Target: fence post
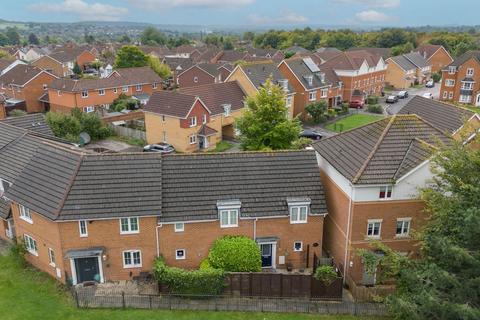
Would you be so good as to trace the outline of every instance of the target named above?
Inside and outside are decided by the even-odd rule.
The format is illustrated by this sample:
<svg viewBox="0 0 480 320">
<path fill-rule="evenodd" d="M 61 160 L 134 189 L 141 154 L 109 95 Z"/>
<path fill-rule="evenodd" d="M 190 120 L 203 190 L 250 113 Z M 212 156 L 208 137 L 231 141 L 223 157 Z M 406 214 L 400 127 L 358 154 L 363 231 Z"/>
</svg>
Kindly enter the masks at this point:
<svg viewBox="0 0 480 320">
<path fill-rule="evenodd" d="M 124 308 L 126 308 L 125 299 L 125 293 L 126 292 L 122 291 L 122 308 L 126 309 Z"/>
<path fill-rule="evenodd" d="M 149 308 L 152 309 L 152 295 L 149 295 Z"/>
<path fill-rule="evenodd" d="M 78 292 L 75 288 L 74 290 L 76 303 L 77 308 L 78 308 L 80 307 L 79 302 Z"/>
</svg>

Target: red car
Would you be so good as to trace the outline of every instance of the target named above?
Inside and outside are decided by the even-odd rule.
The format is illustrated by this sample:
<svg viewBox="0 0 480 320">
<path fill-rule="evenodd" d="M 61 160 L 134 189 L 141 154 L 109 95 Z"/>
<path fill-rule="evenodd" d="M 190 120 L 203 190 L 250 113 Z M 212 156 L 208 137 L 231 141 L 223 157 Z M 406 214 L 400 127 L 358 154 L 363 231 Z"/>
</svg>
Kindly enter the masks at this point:
<svg viewBox="0 0 480 320">
<path fill-rule="evenodd" d="M 355 108 L 360 109 L 364 107 L 365 101 L 364 97 L 362 96 L 356 96 L 358 97 L 353 96 L 352 97 L 349 103 L 349 107 L 351 108 Z"/>
</svg>

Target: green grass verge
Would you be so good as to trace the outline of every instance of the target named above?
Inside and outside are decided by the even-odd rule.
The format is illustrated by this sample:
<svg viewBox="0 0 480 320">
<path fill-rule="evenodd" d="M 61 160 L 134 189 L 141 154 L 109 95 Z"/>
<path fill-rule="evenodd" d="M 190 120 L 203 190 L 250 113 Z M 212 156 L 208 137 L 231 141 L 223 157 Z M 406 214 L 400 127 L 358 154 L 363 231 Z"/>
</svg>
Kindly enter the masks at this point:
<svg viewBox="0 0 480 320">
<path fill-rule="evenodd" d="M 361 114 L 355 114 L 346 117 L 335 122 L 327 125 L 325 129 L 336 132 L 341 132 L 345 131 L 362 126 L 381 119 L 385 117 L 379 115 Z"/>
<path fill-rule="evenodd" d="M 214 149 L 209 152 L 224 152 L 232 148 L 234 145 L 233 143 L 223 140 L 216 144 L 216 146 L 215 149 Z"/>
<path fill-rule="evenodd" d="M 210 312 L 188 311 L 140 310 L 128 309 L 124 310 L 98 309 L 77 309 L 74 305 L 67 290 L 48 275 L 29 267 L 25 268 L 19 258 L 12 255 L 0 256 L 0 319 L 5 320 L 36 320 L 40 319 L 59 320 L 101 320 L 105 319 L 126 320 L 188 320 L 192 319 L 203 320 L 217 320 L 224 319 L 241 320 L 245 319 L 252 320 L 305 320 L 309 319 L 326 320 L 354 320 L 379 319 L 375 318 L 345 316 L 325 316 L 301 314 L 248 313 L 234 312 Z"/>
</svg>

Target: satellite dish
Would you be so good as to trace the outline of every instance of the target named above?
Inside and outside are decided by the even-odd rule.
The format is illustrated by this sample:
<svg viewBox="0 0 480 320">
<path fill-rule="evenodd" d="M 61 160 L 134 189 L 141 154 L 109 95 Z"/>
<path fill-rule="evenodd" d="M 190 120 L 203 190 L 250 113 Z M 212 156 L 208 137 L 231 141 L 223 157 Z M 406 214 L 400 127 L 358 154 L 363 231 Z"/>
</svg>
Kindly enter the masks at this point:
<svg viewBox="0 0 480 320">
<path fill-rule="evenodd" d="M 80 138 L 80 145 L 82 146 L 87 144 L 90 143 L 91 139 L 91 138 L 87 132 L 83 132 L 79 134 Z"/>
</svg>

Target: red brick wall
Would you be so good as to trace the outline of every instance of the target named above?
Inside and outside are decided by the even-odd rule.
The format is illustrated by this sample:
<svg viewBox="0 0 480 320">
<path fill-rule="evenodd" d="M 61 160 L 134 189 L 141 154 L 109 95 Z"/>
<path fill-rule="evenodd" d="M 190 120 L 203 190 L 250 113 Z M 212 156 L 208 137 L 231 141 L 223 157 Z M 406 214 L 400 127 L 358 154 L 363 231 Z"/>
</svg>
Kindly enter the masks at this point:
<svg viewBox="0 0 480 320">
<path fill-rule="evenodd" d="M 215 83 L 215 77 L 214 77 L 201 69 L 195 66 L 177 76 L 178 84 L 180 88 L 196 86 Z M 198 80 L 196 83 L 194 80 L 197 76 Z"/>
<path fill-rule="evenodd" d="M 443 48 L 441 48 L 433 55 L 432 55 L 428 61 L 431 64 L 433 73 L 436 72 L 440 71 L 446 66 L 450 64 L 453 60 Z"/>
<path fill-rule="evenodd" d="M 89 64 L 95 60 L 96 58 L 94 54 L 86 50 L 80 54 L 77 58 L 76 61 L 78 65 L 79 65 L 81 69 L 85 69 L 85 66 Z"/>
<path fill-rule="evenodd" d="M 350 99 L 354 90 L 358 90 L 363 91 L 369 94 L 375 95 L 379 95 L 383 89 L 385 85 L 385 81 L 386 71 L 378 71 L 358 76 L 350 77 L 344 76 L 340 76 L 341 81 L 343 81 L 344 85 L 343 101 L 350 101 Z M 355 87 L 355 81 L 359 81 L 357 87 Z M 368 85 L 364 81 L 368 79 Z"/>
<path fill-rule="evenodd" d="M 187 119 L 180 119 L 180 127 L 183 128 L 189 128 L 190 126 L 190 118 L 195 117 L 196 117 L 197 123 L 197 127 L 200 127 L 202 124 L 202 119 L 203 115 L 207 115 L 207 124 L 210 120 L 210 116 L 208 112 L 205 108 L 200 101 L 197 101 L 187 117 Z"/>
<path fill-rule="evenodd" d="M 474 68 L 474 73 L 473 78 L 475 82 L 474 85 L 472 95 L 472 99 L 471 103 L 475 105 L 477 93 L 480 93 L 480 65 L 475 58 L 471 58 L 463 64 L 457 68 L 457 72 L 454 74 L 449 74 L 448 71 L 442 71 L 442 82 L 440 92 L 440 100 L 448 101 L 452 101 L 459 102 L 461 86 L 462 86 L 462 80 L 466 77 L 466 73 L 468 68 Z M 448 79 L 452 79 L 456 81 L 454 87 L 449 87 L 445 86 L 446 80 Z M 449 92 L 453 92 L 453 99 L 450 99 L 448 95 Z M 447 98 L 443 97 L 444 92 L 447 92 Z"/>
</svg>

